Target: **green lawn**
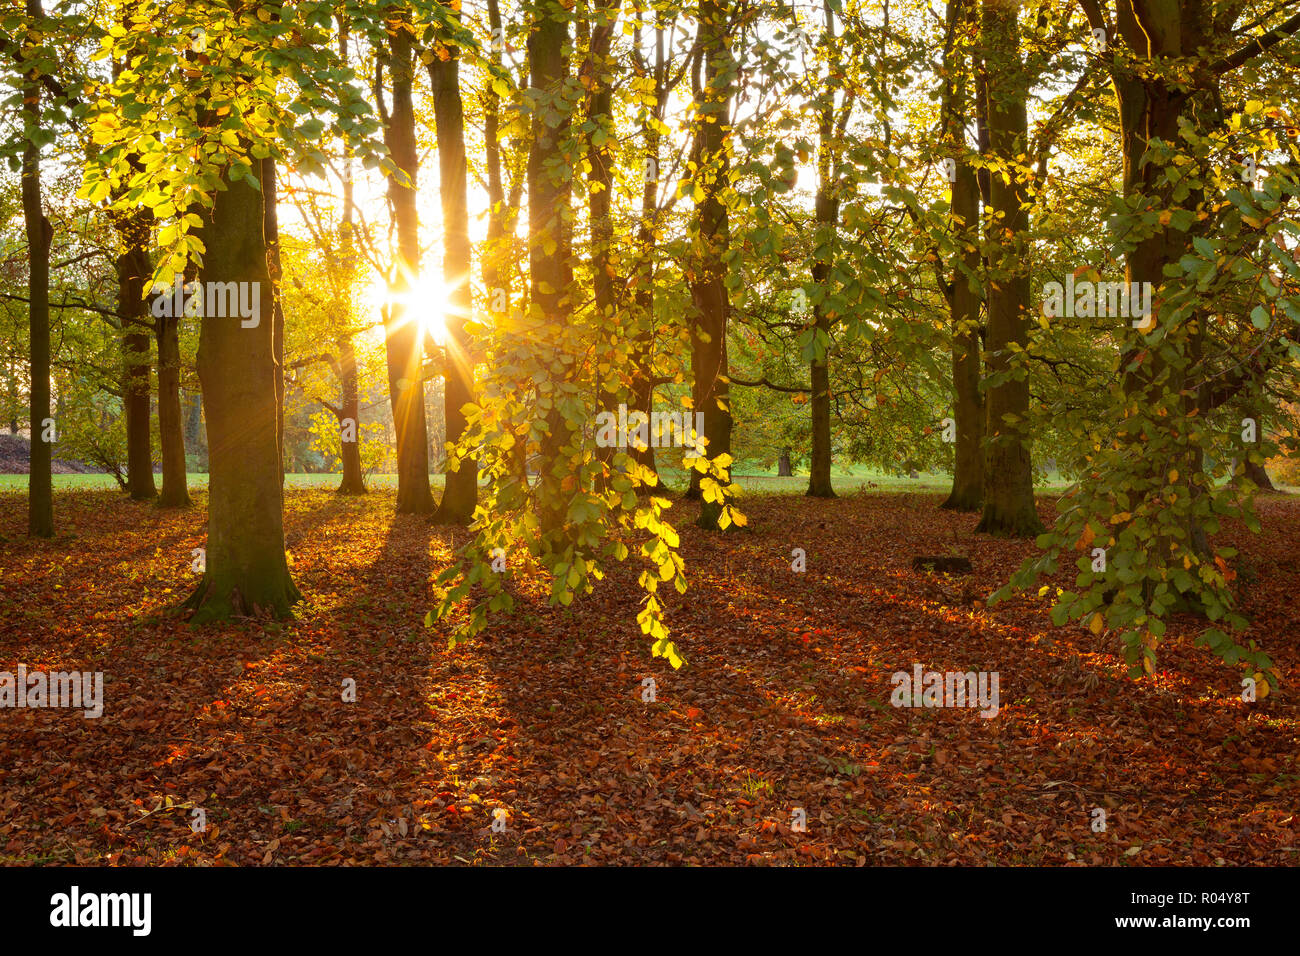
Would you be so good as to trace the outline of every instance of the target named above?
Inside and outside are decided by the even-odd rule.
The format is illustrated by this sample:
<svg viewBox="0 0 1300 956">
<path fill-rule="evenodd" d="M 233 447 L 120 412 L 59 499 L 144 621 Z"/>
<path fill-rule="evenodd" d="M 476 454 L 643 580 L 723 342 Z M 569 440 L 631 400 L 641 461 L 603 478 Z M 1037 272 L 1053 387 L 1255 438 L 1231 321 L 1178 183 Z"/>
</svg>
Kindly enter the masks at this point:
<svg viewBox="0 0 1300 956">
<path fill-rule="evenodd" d="M 877 486 L 873 490 L 898 491 L 945 492 L 950 489 L 950 476 L 923 473 L 916 479 L 853 467 L 846 470 L 833 469 L 832 480 L 837 493 L 850 493 L 864 487 Z M 744 491 L 760 493 L 802 493 L 807 489 L 807 473 L 786 478 L 757 474 L 738 474 L 735 479 Z M 118 486 L 109 474 L 55 474 L 52 481 L 56 489 L 112 489 Z M 314 474 L 296 473 L 286 476 L 286 486 L 292 488 L 328 488 L 337 486 L 340 480 L 339 474 L 318 473 Z M 0 492 L 26 492 L 27 475 L 0 475 Z M 664 467 L 660 477 L 670 488 L 679 489 L 685 486 L 686 478 L 684 472 Z M 375 474 L 368 479 L 369 487 L 380 489 L 396 488 L 396 474 Z M 1039 491 L 1062 492 L 1070 483 L 1053 475 L 1050 480 L 1038 484 Z M 205 488 L 209 477 L 206 473 L 189 473 L 188 480 L 190 487 Z M 436 489 L 443 486 L 443 475 L 432 475 L 431 482 Z"/>
<path fill-rule="evenodd" d="M 116 488 L 117 484 L 112 476 L 104 474 L 57 474 L 52 477 L 55 489 L 93 489 Z M 314 474 L 299 473 L 286 475 L 286 487 L 315 488 L 338 486 L 341 475 L 324 473 Z M 0 491 L 25 491 L 28 483 L 28 475 L 0 475 Z M 374 475 L 369 480 L 370 487 L 381 488 L 396 488 L 396 475 Z M 208 481 L 208 473 L 188 473 L 187 482 L 191 488 L 205 488 Z M 435 487 L 441 487 L 443 482 L 442 475 L 433 475 L 430 480 Z M 160 484 L 160 476 L 155 475 L 155 481 Z"/>
</svg>

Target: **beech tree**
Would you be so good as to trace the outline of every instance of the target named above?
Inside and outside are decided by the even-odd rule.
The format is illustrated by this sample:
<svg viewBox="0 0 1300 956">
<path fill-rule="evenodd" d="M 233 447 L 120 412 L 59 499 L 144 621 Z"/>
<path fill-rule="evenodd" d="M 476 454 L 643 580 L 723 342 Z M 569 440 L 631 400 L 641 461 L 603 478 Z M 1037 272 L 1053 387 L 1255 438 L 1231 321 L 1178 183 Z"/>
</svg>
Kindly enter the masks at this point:
<svg viewBox="0 0 1300 956">
<path fill-rule="evenodd" d="M 951 319 L 952 343 L 953 422 L 955 433 L 952 489 L 942 507 L 975 512 L 983 503 L 985 411 L 981 385 L 982 280 L 979 241 L 979 185 L 966 148 L 967 130 L 973 117 L 970 94 L 969 36 L 976 21 L 973 0 L 953 0 L 948 5 L 944 52 L 943 127 L 948 148 L 951 192 L 950 215 L 954 247 L 949 257 L 953 267 L 944 279 L 946 299 Z"/>
<path fill-rule="evenodd" d="M 280 312 L 272 282 L 277 224 L 266 205 L 275 158 L 289 148 L 301 169 L 322 170 L 325 159 L 317 142 L 324 123 L 311 113 L 334 117 L 336 128 L 374 164 L 380 162 L 368 137 L 376 129 L 355 76 L 329 43 L 329 11 L 278 7 L 274 15 L 250 2 L 216 16 L 204 5 L 169 10 L 165 26 L 132 18 L 99 53 L 104 56 L 130 57 L 130 70 L 95 88 L 92 131 L 97 147 L 83 176 L 82 194 L 92 202 L 108 200 L 114 212 L 147 207 L 159 224 L 159 254 L 152 284 L 168 288 L 194 264 L 203 304 L 198 361 L 210 459 L 206 560 L 202 580 L 185 605 L 195 623 L 251 614 L 287 615 L 299 598 L 285 556 L 282 517 Z M 201 69 L 207 82 L 164 112 L 150 106 L 142 91 L 173 89 L 184 75 Z M 295 98 L 268 106 L 268 94 L 283 77 L 298 91 Z M 177 57 L 171 37 L 184 37 L 182 51 L 202 47 L 193 58 Z M 289 59 L 280 53 L 292 42 L 307 54 Z M 253 306 L 249 313 L 229 314 L 233 300 Z M 140 108 L 118 109 L 123 101 L 143 103 Z"/>
<path fill-rule="evenodd" d="M 42 99 L 49 82 L 48 48 L 35 43 L 16 52 L 16 61 L 23 70 L 23 139 L 21 165 L 22 206 L 28 246 L 28 282 L 30 406 L 29 535 L 46 538 L 54 535 L 52 473 L 52 443 L 58 427 L 51 417 L 50 368 L 50 309 L 49 304 L 51 225 L 43 210 L 40 148 L 54 137 L 43 124 Z M 26 36 L 40 38 L 46 19 L 40 0 L 26 0 Z"/>
<path fill-rule="evenodd" d="M 473 299 L 471 286 L 472 264 L 468 206 L 468 182 L 464 114 L 460 86 L 460 38 L 447 38 L 428 61 L 428 70 L 433 96 L 438 149 L 444 244 L 443 269 L 445 286 L 452 291 L 449 302 L 453 310 L 446 320 L 447 337 L 443 361 L 445 380 L 445 419 L 447 442 L 455 446 L 466 432 L 464 408 L 474 398 L 473 379 L 474 358 L 466 326 L 471 317 Z M 447 524 L 469 524 L 477 501 L 478 479 L 477 457 L 469 456 L 449 461 L 444 492 L 434 519 Z M 453 13 L 450 23 L 459 24 Z"/>
<path fill-rule="evenodd" d="M 721 462 L 723 483 L 728 481 L 732 430 L 727 357 L 727 322 L 731 307 L 727 283 L 729 226 L 725 195 L 728 189 L 730 162 L 728 152 L 735 67 L 729 48 L 733 24 L 727 6 L 715 0 L 700 0 L 698 14 L 703 81 L 695 80 L 693 163 L 695 172 L 691 186 L 695 200 L 695 217 L 690 230 L 693 244 L 689 278 L 693 315 L 690 327 L 693 383 L 692 404 L 703 416 L 707 456 Z M 720 530 L 724 488 L 706 486 L 702 471 L 692 470 L 689 497 L 701 498 L 700 526 Z"/>
<path fill-rule="evenodd" d="M 413 97 L 414 75 L 414 26 L 409 8 L 389 7 L 384 11 L 387 24 L 387 46 L 379 52 L 374 93 L 383 122 L 384 140 L 394 164 L 388 179 L 388 197 L 397 234 L 397 257 L 390 274 L 390 300 L 384 313 L 391 399 L 396 436 L 398 467 L 397 512 L 431 514 L 435 507 L 429 483 L 428 437 L 425 417 L 421 329 L 414 318 L 413 292 L 420 261 L 416 199 L 418 164 Z M 386 68 L 391 84 L 391 104 L 385 107 L 382 80 Z"/>
<path fill-rule="evenodd" d="M 1028 144 L 1026 104 L 1028 81 L 1020 50 L 1019 5 L 1011 0 L 983 0 L 981 15 L 981 45 L 986 86 L 991 172 L 990 206 L 986 223 L 991 270 L 987 286 L 986 397 L 987 424 L 982 517 L 976 530 L 996 535 L 1031 536 L 1044 530 L 1035 506 L 1027 420 L 1030 396 L 1022 356 L 1028 343 L 1028 314 L 1031 307 L 1028 247 L 1028 170 L 1020 160 Z M 969 198 L 963 197 L 965 212 L 969 212 Z"/>
</svg>

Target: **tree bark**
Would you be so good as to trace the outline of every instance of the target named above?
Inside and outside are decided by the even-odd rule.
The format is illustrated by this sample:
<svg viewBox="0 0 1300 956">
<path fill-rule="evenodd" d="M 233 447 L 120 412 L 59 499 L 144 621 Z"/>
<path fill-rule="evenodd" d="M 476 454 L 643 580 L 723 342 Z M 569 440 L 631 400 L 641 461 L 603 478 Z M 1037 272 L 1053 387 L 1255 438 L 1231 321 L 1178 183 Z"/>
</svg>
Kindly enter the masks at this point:
<svg viewBox="0 0 1300 956">
<path fill-rule="evenodd" d="M 791 449 L 788 447 L 783 447 L 780 452 L 778 460 L 778 477 L 793 477 L 791 458 Z"/>
<path fill-rule="evenodd" d="M 952 330 L 952 368 L 954 397 L 955 459 L 951 493 L 940 507 L 960 511 L 980 511 L 983 501 L 985 404 L 979 389 L 981 369 L 980 320 L 980 295 L 971 288 L 971 277 L 979 274 L 981 259 L 978 242 L 979 186 L 976 173 L 969 163 L 956 159 L 955 177 L 951 187 L 951 226 L 962 250 L 957 256 L 947 294 Z M 965 120 L 970 104 L 967 93 L 967 59 L 958 49 L 965 26 L 969 21 L 975 0 L 952 0 L 949 4 L 949 45 L 945 64 L 949 74 L 945 83 L 945 135 L 954 154 L 965 153 Z"/>
<path fill-rule="evenodd" d="M 419 327 L 408 300 L 420 267 L 416 189 L 418 161 L 412 92 L 413 82 L 412 38 L 408 13 L 390 10 L 390 27 L 388 63 L 392 79 L 391 113 L 386 119 L 383 137 L 396 166 L 406 175 L 405 184 L 395 175 L 388 178 L 388 196 L 392 207 L 398 239 L 398 256 L 391 288 L 393 302 L 385 314 L 386 348 L 390 398 L 396 435 L 398 466 L 397 513 L 431 514 L 435 509 L 429 482 L 429 452 L 421 362 L 422 346 Z"/>
<path fill-rule="evenodd" d="M 548 168 L 561 148 L 571 122 L 566 114 L 545 107 L 534 112 L 528 164 L 530 300 L 540 315 L 540 328 L 562 330 L 567 326 L 572 308 L 569 292 L 571 277 L 567 262 L 569 246 L 566 221 L 569 212 L 570 192 L 569 180 Z M 568 16 L 560 0 L 542 0 L 535 5 L 535 18 L 528 44 L 532 88 L 542 100 L 559 95 L 568 72 L 563 50 L 568 40 Z M 565 511 L 561 486 L 568 475 L 558 453 L 571 437 L 573 426 L 552 403 L 542 442 L 538 500 L 542 503 L 538 520 L 544 532 L 554 532 L 563 525 Z M 570 371 L 561 347 L 550 357 L 549 385 L 554 386 Z M 553 400 L 557 393 L 551 389 L 540 394 Z"/>
<path fill-rule="evenodd" d="M 240 319 L 205 315 L 201 322 L 198 368 L 205 408 L 210 461 L 206 570 L 202 582 L 185 605 L 193 610 L 193 624 L 257 614 L 287 617 L 300 596 L 287 567 L 282 522 L 282 471 L 278 437 L 274 309 L 266 307 L 271 280 L 264 229 L 263 193 L 246 178 L 258 175 L 260 164 L 255 161 L 244 179 L 226 182 L 227 188 L 215 194 L 211 217 L 201 232 L 206 251 L 201 276 L 204 282 L 247 282 L 259 297 L 261 319 L 257 326 L 245 327 Z"/>
<path fill-rule="evenodd" d="M 659 187 L 660 137 L 658 124 L 662 119 L 668 95 L 664 44 L 663 13 L 656 9 L 654 25 L 653 108 L 647 112 L 641 131 L 645 146 L 640 219 L 637 236 L 635 331 L 632 376 L 632 411 L 640 411 L 649 417 L 653 411 L 655 385 L 654 374 L 655 325 L 654 308 L 655 253 L 657 244 L 659 211 L 658 204 Z M 654 446 L 632 450 L 631 454 L 640 465 L 656 471 L 656 460 Z M 647 69 L 640 56 L 640 32 L 634 38 L 639 68 L 643 76 Z"/>
<path fill-rule="evenodd" d="M 1212 41 L 1205 3 L 1156 0 L 1137 7 L 1119 6 L 1115 26 L 1132 56 L 1118 60 L 1112 76 L 1119 108 L 1124 198 L 1163 208 L 1196 206 L 1194 195 L 1175 202 L 1164 162 L 1148 154 L 1153 140 L 1180 143 L 1184 120 L 1198 131 L 1217 124 L 1217 119 L 1199 115 L 1190 118 L 1194 89 L 1169 75 L 1164 63 L 1194 54 Z M 1205 315 L 1170 330 L 1159 349 L 1144 349 L 1145 328 L 1128 331 L 1129 344 L 1120 358 L 1125 392 L 1131 402 L 1151 409 L 1164 406 L 1166 394 L 1182 394 L 1183 413 L 1195 413 L 1200 400 L 1197 389 L 1185 389 L 1188 370 L 1198 361 L 1204 342 Z M 1148 281 L 1157 290 L 1165 280 L 1165 266 L 1177 262 L 1191 246 L 1192 233 L 1168 223 L 1140 239 L 1126 255 L 1126 278 L 1132 288 Z M 1160 460 L 1145 459 L 1153 476 L 1165 475 L 1170 466 L 1192 475 L 1201 461 L 1201 453 L 1184 434 L 1178 443 L 1183 446 Z M 1192 519 L 1186 529 L 1189 550 L 1206 558 L 1212 553 L 1205 529 Z M 1152 550 L 1167 555 L 1174 541 L 1163 536 L 1152 543 Z M 1168 354 L 1184 356 L 1183 367 L 1169 368 Z M 1208 71 L 1197 74 L 1199 79 L 1215 86 L 1218 78 Z M 1153 302 L 1151 321 L 1155 322 L 1159 307 Z"/>
<path fill-rule="evenodd" d="M 185 431 L 186 447 L 194 450 L 197 457 L 200 470 L 206 471 L 209 463 L 205 431 L 203 423 L 203 403 L 201 390 L 188 393 Z"/>
<path fill-rule="evenodd" d="M 24 145 L 21 170 L 21 191 L 28 250 L 29 279 L 28 283 L 30 368 L 29 523 L 29 535 L 33 537 L 52 537 L 54 533 L 52 498 L 52 442 L 44 441 L 45 421 L 51 417 L 49 291 L 52 226 L 44 214 L 40 173 L 40 149 L 29 138 L 41 129 L 41 91 L 39 70 L 34 68 L 27 73 L 23 112 L 28 138 Z M 27 13 L 34 20 L 40 21 L 44 15 L 40 0 L 27 0 Z"/>
<path fill-rule="evenodd" d="M 337 493 L 343 495 L 360 495 L 366 493 L 360 455 L 360 408 L 357 363 L 351 328 L 353 309 L 352 287 L 356 269 L 356 251 L 354 229 L 354 191 L 352 158 L 350 154 L 344 156 L 343 214 L 339 228 L 340 260 L 337 295 L 338 313 L 335 317 L 339 327 L 335 342 L 338 358 L 336 368 L 341 390 L 339 423 L 341 435 L 347 421 L 351 421 L 355 432 L 353 441 L 340 441 L 340 454 L 342 477 Z M 349 30 L 346 15 L 339 13 L 338 50 L 341 61 L 347 62 L 349 53 Z"/>
<path fill-rule="evenodd" d="M 1004 166 L 1005 174 L 991 176 L 989 231 L 998 241 L 999 256 L 988 285 L 987 371 L 993 376 L 1014 368 L 1013 355 L 1027 345 L 1030 280 L 1028 269 L 1028 191 L 1023 164 L 1015 159 L 1027 149 L 1027 79 L 1021 58 L 1017 3 L 1012 0 L 984 0 L 981 26 L 988 91 L 988 122 L 991 156 Z M 1023 368 L 987 390 L 988 438 L 985 462 L 983 514 L 975 531 L 1000 536 L 1028 537 L 1044 530 L 1035 508 L 1029 440 L 1025 430 L 1030 394 Z"/>
<path fill-rule="evenodd" d="M 587 90 L 586 117 L 590 129 L 586 138 L 586 154 L 588 165 L 588 208 L 590 260 L 598 333 L 604 341 L 609 329 L 616 327 L 614 315 L 617 307 L 613 243 L 614 233 L 611 206 L 613 175 L 609 151 L 617 136 L 612 107 L 611 74 L 615 66 L 610 53 L 614 25 L 618 17 L 619 4 L 597 0 L 593 8 L 587 56 L 581 70 L 584 84 Z M 610 374 L 598 376 L 598 392 L 601 411 L 617 414 L 620 396 L 623 392 L 620 369 L 611 369 Z M 608 468 L 618 448 L 611 446 L 599 449 L 599 454 Z"/>
<path fill-rule="evenodd" d="M 189 507 L 192 503 L 188 494 L 186 453 L 180 387 L 181 361 L 179 343 L 179 317 L 164 317 L 155 319 L 155 334 L 158 352 L 158 414 L 162 464 L 162 485 L 158 500 L 159 505 L 165 507 Z"/>
<path fill-rule="evenodd" d="M 1245 464 L 1244 476 L 1256 485 L 1260 490 L 1273 492 L 1277 490 L 1270 478 L 1264 465 L 1247 460 Z"/>
<path fill-rule="evenodd" d="M 836 179 L 838 166 L 834 158 L 835 115 L 834 90 L 822 94 L 826 98 L 819 112 L 819 135 L 817 161 L 818 185 L 815 200 L 815 249 L 827 251 L 817 255 L 811 270 L 812 280 L 822 293 L 813 302 L 814 325 L 819 342 L 824 336 L 826 347 L 819 358 L 815 352 L 810 364 L 811 458 L 807 497 L 836 498 L 831 481 L 832 446 L 831 441 L 831 401 L 829 367 L 832 322 L 824 301 L 829 292 L 826 283 L 831 276 L 840 205 Z M 834 40 L 834 24 L 832 11 L 826 5 L 825 12 L 827 40 Z"/>
<path fill-rule="evenodd" d="M 472 263 L 467 194 L 467 162 L 464 137 L 464 117 L 459 76 L 460 50 L 453 46 L 446 61 L 436 57 L 427 65 L 433 93 L 440 178 L 440 192 L 444 239 L 443 273 L 452 312 L 445 317 L 446 339 L 444 350 L 444 419 L 447 445 L 461 441 L 468 422 L 462 408 L 473 400 L 473 362 L 466 326 L 472 311 L 472 292 L 470 282 Z M 478 477 L 477 459 L 471 456 L 460 459 L 457 465 L 446 472 L 444 492 L 434 518 L 440 524 L 469 525 L 477 505 Z"/>
<path fill-rule="evenodd" d="M 725 12 L 718 0 L 699 0 L 699 17 L 705 80 L 697 101 L 697 128 L 693 158 L 697 169 L 697 182 L 704 196 L 696 205 L 694 247 L 689 281 L 693 310 L 689 333 L 692 347 L 693 399 L 695 411 L 703 413 L 708 457 L 712 459 L 731 452 L 732 419 L 728 384 L 727 327 L 730 305 L 726 284 L 726 254 L 729 244 L 729 218 L 721 197 L 729 178 L 729 162 L 726 148 L 734 83 Z M 718 531 L 721 506 L 715 502 L 701 501 L 699 527 Z M 689 497 L 702 497 L 700 473 L 692 470 Z"/>
<path fill-rule="evenodd" d="M 274 323 L 273 350 L 275 369 L 276 417 L 276 436 L 281 466 L 281 483 L 284 477 L 284 417 L 283 412 L 285 391 L 284 376 L 284 322 L 283 301 L 281 285 L 282 273 L 278 224 L 278 196 L 276 163 L 273 157 L 269 156 L 261 160 L 261 180 L 264 197 L 264 232 L 267 250 L 267 262 L 270 281 L 271 312 Z"/>
<path fill-rule="evenodd" d="M 341 433 L 349 419 L 352 423 L 354 432 L 352 441 L 341 442 L 340 453 L 342 468 L 342 477 L 337 493 L 344 495 L 357 495 L 366 494 L 367 490 L 364 483 L 360 453 L 360 438 L 358 377 L 355 350 L 351 335 L 345 334 L 339 336 L 336 342 L 339 358 L 340 383 L 342 392 L 339 422 Z"/>
<path fill-rule="evenodd" d="M 127 493 L 132 500 L 152 500 L 157 494 L 153 474 L 150 403 L 151 387 L 150 337 L 149 330 L 151 320 L 148 303 L 145 298 L 145 285 L 153 273 L 148 251 L 150 218 L 146 211 L 135 210 L 114 217 L 122 246 L 115 263 L 118 282 L 117 312 L 121 324 L 124 368 L 124 407 L 127 447 Z"/>
</svg>

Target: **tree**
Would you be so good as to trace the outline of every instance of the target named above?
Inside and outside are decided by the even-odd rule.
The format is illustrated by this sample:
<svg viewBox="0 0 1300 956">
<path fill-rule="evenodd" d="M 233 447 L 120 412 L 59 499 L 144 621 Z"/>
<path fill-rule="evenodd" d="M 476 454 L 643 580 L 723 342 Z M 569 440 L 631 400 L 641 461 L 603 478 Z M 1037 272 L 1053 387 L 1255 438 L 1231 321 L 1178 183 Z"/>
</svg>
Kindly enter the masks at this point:
<svg viewBox="0 0 1300 956">
<path fill-rule="evenodd" d="M 274 308 L 260 308 L 260 322 L 249 328 L 239 318 L 204 314 L 201 323 L 198 369 L 203 392 L 210 460 L 206 571 L 186 606 L 193 610 L 192 623 L 262 614 L 285 617 L 301 596 L 291 577 L 285 555 L 282 516 L 282 470 L 280 454 Z M 200 277 L 205 283 L 246 283 L 265 307 L 272 289 L 263 221 L 262 165 L 256 161 L 225 173 L 199 237 L 206 251 Z"/>
<path fill-rule="evenodd" d="M 472 310 L 471 272 L 472 264 L 467 193 L 468 179 L 464 132 L 464 115 L 460 87 L 460 47 L 455 40 L 440 45 L 436 54 L 427 63 L 432 88 L 438 149 L 444 244 L 443 272 L 452 310 L 445 320 L 447 336 L 443 359 L 445 382 L 444 414 L 447 444 L 452 447 L 461 440 L 467 427 L 463 407 L 474 399 L 473 357 L 466 325 Z M 466 525 L 471 521 L 477 501 L 478 481 L 477 459 L 474 455 L 454 456 L 449 460 L 444 493 L 434 517 L 439 523 Z M 459 19 L 453 14 L 452 23 L 459 25 Z"/>
<path fill-rule="evenodd" d="M 48 432 L 51 422 L 49 290 L 50 276 L 50 249 L 53 231 L 42 205 L 40 145 L 52 138 L 42 126 L 41 108 L 43 64 L 38 60 L 27 69 L 23 111 L 24 137 L 21 172 L 22 202 L 28 247 L 28 290 L 30 341 L 30 405 L 29 534 L 34 537 L 52 537 L 54 533 L 52 475 L 52 435 Z M 40 0 L 27 0 L 26 9 L 33 29 L 39 29 L 45 18 Z"/>
<path fill-rule="evenodd" d="M 1295 36 L 1300 16 L 1292 16 L 1259 35 L 1233 35 L 1244 6 L 1195 3 L 1109 4 L 1082 2 L 1089 23 L 1105 47 L 1120 126 L 1122 193 L 1111 220 L 1131 299 L 1151 298 L 1135 320 L 1119 330 L 1118 372 L 1100 421 L 1079 439 L 1085 477 L 1061 504 L 1062 515 L 1044 542 L 1046 554 L 1022 568 L 1007 589 L 1029 587 L 1070 549 L 1092 548 L 1106 559 L 1090 565 L 1080 557 L 1076 590 L 1059 594 L 1052 619 L 1087 621 L 1094 631 L 1116 629 L 1132 674 L 1153 673 L 1168 614 L 1177 610 L 1199 612 L 1211 623 L 1196 638 L 1265 686 L 1276 681 L 1272 661 L 1244 633 L 1248 625 L 1231 586 L 1233 549 L 1215 545 L 1211 538 L 1225 517 L 1259 528 L 1252 506 L 1254 482 L 1225 482 L 1225 462 L 1259 456 L 1257 429 L 1228 414 L 1235 396 L 1246 409 L 1259 399 L 1259 381 L 1298 340 L 1300 312 L 1290 300 L 1295 263 L 1275 231 L 1280 209 L 1300 196 L 1295 145 L 1278 136 L 1264 103 L 1248 94 L 1270 95 L 1258 74 L 1245 66 Z M 1280 156 L 1266 189 L 1256 188 L 1253 153 Z M 1237 110 L 1229 107 L 1220 85 L 1236 73 L 1248 97 Z M 1210 348 L 1216 343 L 1246 342 L 1245 355 Z"/>
<path fill-rule="evenodd" d="M 118 278 L 118 320 L 120 324 L 124 367 L 124 397 L 127 449 L 127 491 L 132 500 L 151 500 L 158 494 L 154 483 L 150 415 L 151 374 L 149 309 L 145 299 L 146 284 L 154 272 L 149 252 L 153 219 L 148 209 L 137 209 L 114 213 L 113 217 L 119 241 L 119 249 L 115 264 Z M 113 63 L 114 79 L 119 79 L 124 68 L 123 59 Z"/>
<path fill-rule="evenodd" d="M 952 330 L 952 375 L 954 399 L 955 459 L 952 488 L 942 507 L 962 511 L 979 511 L 983 501 L 985 408 L 979 387 L 981 371 L 979 268 L 981 260 L 978 242 L 979 192 L 976 173 L 966 156 L 965 141 L 969 103 L 964 36 L 973 22 L 974 0 L 952 0 L 948 5 L 948 27 L 945 41 L 944 116 L 945 139 L 952 153 L 951 226 L 955 249 L 952 255 L 953 268 L 945 289 Z"/>
<path fill-rule="evenodd" d="M 991 177 L 991 204 L 986 226 L 990 248 L 990 275 L 987 292 L 987 445 L 984 474 L 983 512 L 976 531 L 1001 536 L 1032 537 L 1043 530 L 1035 505 L 1027 419 L 1030 395 L 1021 356 L 1028 343 L 1028 314 L 1030 307 L 1030 278 L 1028 268 L 1028 171 L 1019 160 L 1027 145 L 1027 77 L 1020 53 L 1019 5 L 1011 0 L 982 0 L 981 40 L 988 94 L 989 159 L 996 172 Z"/>
<path fill-rule="evenodd" d="M 813 309 L 815 337 L 813 357 L 810 364 L 810 401 L 812 446 L 807 496 L 828 498 L 836 497 L 831 482 L 831 390 L 829 364 L 833 319 L 827 283 L 831 278 L 839 228 L 841 176 L 841 149 L 839 142 L 843 137 L 853 109 L 854 95 L 850 89 L 843 90 L 843 103 L 836 112 L 836 89 L 842 82 L 832 68 L 826 87 L 818 93 L 817 185 L 814 207 L 816 230 L 812 277 L 814 284 Z M 823 0 L 824 25 L 821 43 L 829 62 L 836 43 L 835 18 L 831 2 Z"/>
<path fill-rule="evenodd" d="M 569 218 L 570 180 L 563 153 L 570 126 L 567 112 L 561 107 L 568 70 L 563 51 L 569 39 L 568 12 L 558 0 L 539 0 L 531 5 L 532 29 L 527 45 L 531 73 L 530 86 L 534 107 L 527 174 L 530 296 L 529 325 L 549 367 L 538 398 L 544 422 L 540 444 L 540 493 L 542 531 L 554 535 L 563 525 L 564 480 L 571 477 L 564 465 L 563 448 L 574 437 L 575 423 L 561 409 L 562 396 L 572 387 L 573 364 L 566 359 L 563 337 L 572 311 Z"/>
<path fill-rule="evenodd" d="M 649 103 L 642 102 L 641 136 L 643 141 L 642 187 L 634 269 L 633 350 L 629 412 L 637 411 L 649 416 L 653 410 L 655 388 L 654 353 L 656 336 L 655 305 L 655 265 L 660 226 L 660 128 L 668 98 L 671 92 L 664 46 L 664 11 L 657 6 L 653 10 L 653 65 L 648 64 L 642 50 L 642 27 L 639 18 L 634 28 L 633 51 L 638 79 L 648 84 Z M 632 449 L 633 456 L 642 466 L 654 470 L 656 463 L 653 444 Z"/>
<path fill-rule="evenodd" d="M 153 270 L 148 251 L 150 224 L 147 211 L 137 211 L 116 217 L 121 246 L 116 262 L 119 289 L 118 308 L 124 363 L 124 396 L 127 448 L 127 491 L 132 500 L 152 500 L 157 494 L 153 476 L 150 403 L 151 392 L 150 327 L 145 289 Z"/>
<path fill-rule="evenodd" d="M 732 421 L 729 395 L 727 351 L 727 323 L 730 306 L 727 284 L 729 225 L 724 195 L 729 185 L 728 139 L 735 70 L 729 47 L 730 25 L 726 8 L 717 0 L 700 0 L 698 14 L 704 81 L 695 91 L 695 135 L 692 156 L 696 171 L 693 186 L 696 204 L 692 233 L 693 247 L 689 282 L 693 311 L 690 327 L 693 383 L 692 398 L 694 408 L 703 413 L 707 455 L 721 464 L 723 485 L 729 484 Z M 723 508 L 723 488 L 710 487 L 699 469 L 692 470 L 690 497 L 702 498 L 699 526 L 718 531 Z"/>
<path fill-rule="evenodd" d="M 284 477 L 284 403 L 285 391 L 284 368 L 284 320 L 281 255 L 278 212 L 279 194 L 275 158 L 269 155 L 261 159 L 260 182 L 263 199 L 263 230 L 269 279 L 268 289 L 273 323 L 273 337 L 272 341 L 275 393 L 276 439 L 282 484 Z"/>
<path fill-rule="evenodd" d="M 420 266 L 416 197 L 418 161 L 413 100 L 413 40 L 409 9 L 388 7 L 388 45 L 381 58 L 391 77 L 391 110 L 384 108 L 381 84 L 377 80 L 374 91 L 383 121 L 384 139 L 395 165 L 388 178 L 388 194 L 397 234 L 397 257 L 390 278 L 390 302 L 384 314 L 389 376 L 389 386 L 396 436 L 398 467 L 397 513 L 432 514 L 434 505 L 429 483 L 428 439 L 425 415 L 420 329 L 412 308 L 411 295 Z"/>
</svg>

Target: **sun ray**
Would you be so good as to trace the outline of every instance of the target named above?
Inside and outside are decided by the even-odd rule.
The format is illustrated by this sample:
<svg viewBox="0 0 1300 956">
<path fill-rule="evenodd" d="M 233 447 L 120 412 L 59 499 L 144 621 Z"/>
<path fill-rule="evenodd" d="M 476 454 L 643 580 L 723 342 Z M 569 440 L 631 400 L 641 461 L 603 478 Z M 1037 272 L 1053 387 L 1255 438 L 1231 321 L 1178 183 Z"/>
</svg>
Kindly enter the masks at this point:
<svg viewBox="0 0 1300 956">
<path fill-rule="evenodd" d="M 406 293 L 396 292 L 386 276 L 376 276 L 366 291 L 366 305 L 372 314 L 379 314 L 385 306 L 402 305 L 403 322 L 417 322 L 421 341 L 428 334 L 438 346 L 445 346 L 448 340 L 446 321 L 454 309 L 448 287 L 434 274 L 415 277 Z"/>
</svg>

